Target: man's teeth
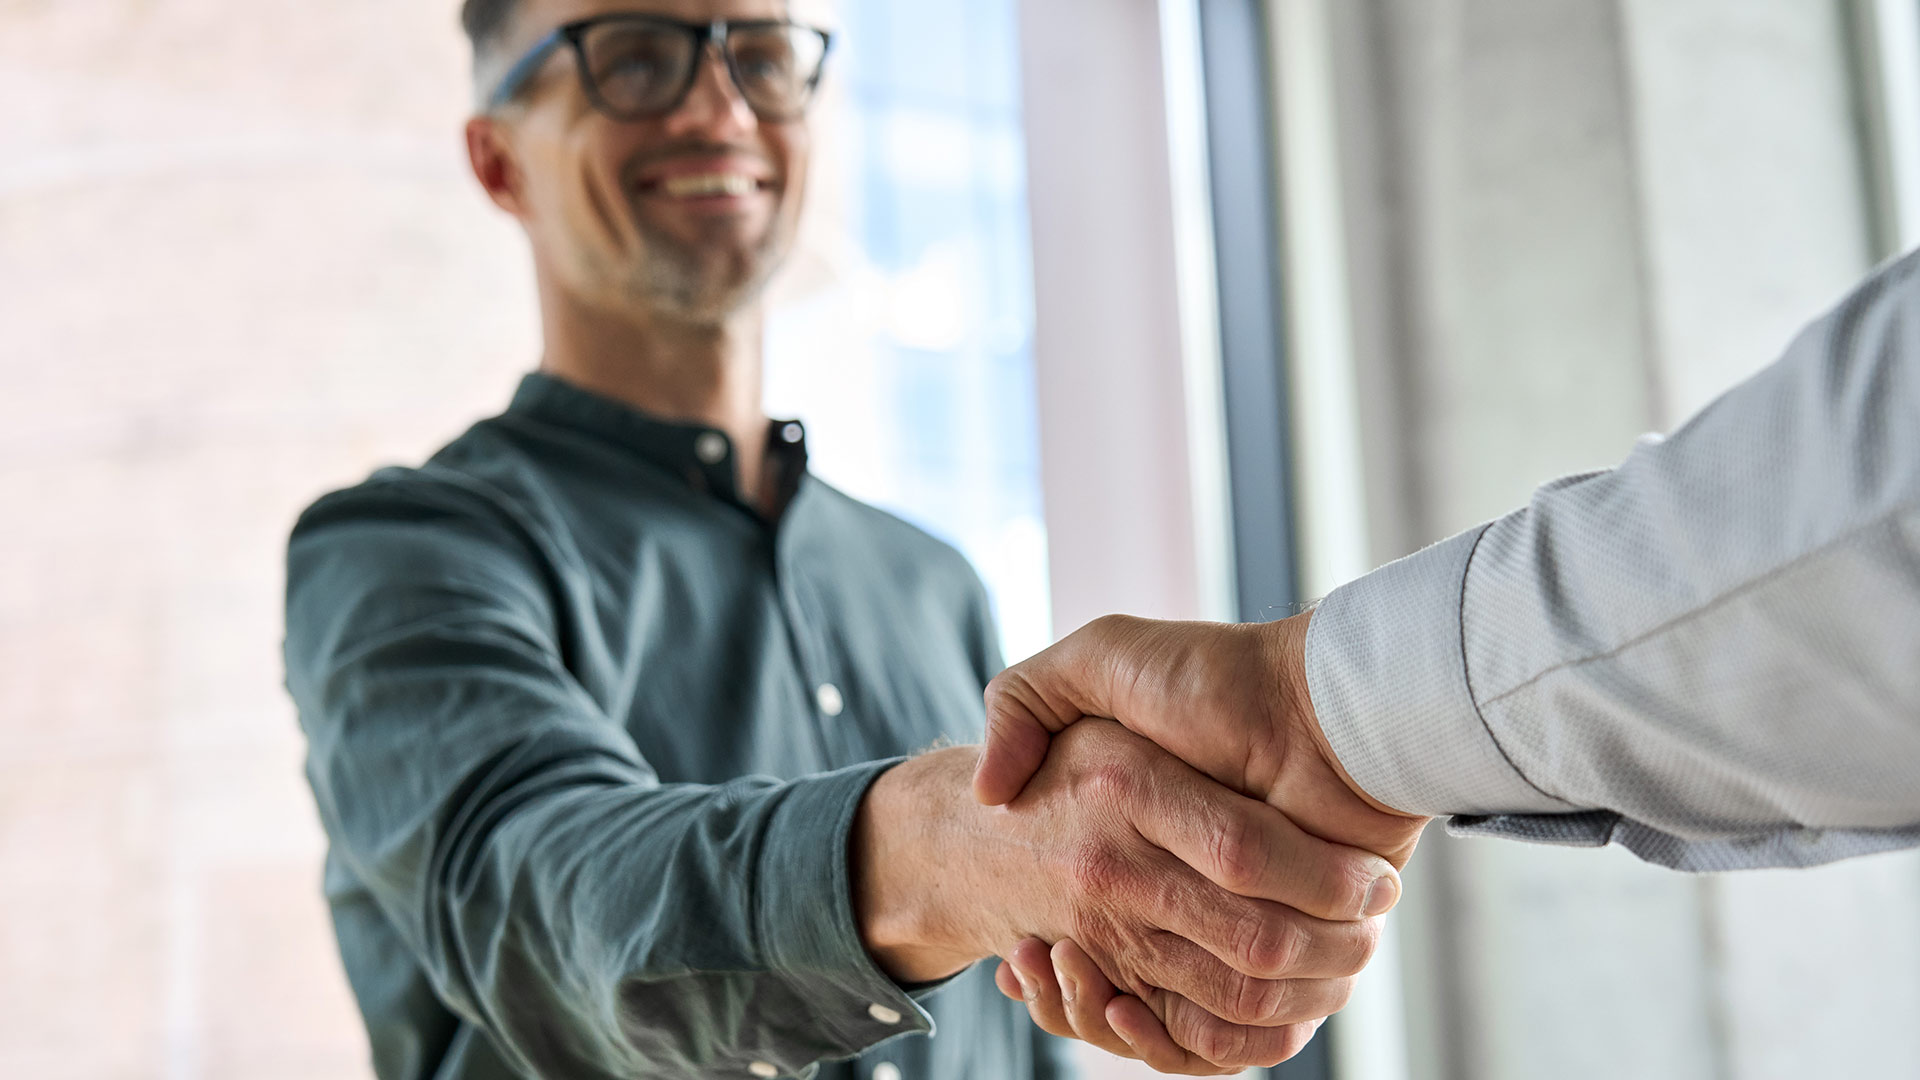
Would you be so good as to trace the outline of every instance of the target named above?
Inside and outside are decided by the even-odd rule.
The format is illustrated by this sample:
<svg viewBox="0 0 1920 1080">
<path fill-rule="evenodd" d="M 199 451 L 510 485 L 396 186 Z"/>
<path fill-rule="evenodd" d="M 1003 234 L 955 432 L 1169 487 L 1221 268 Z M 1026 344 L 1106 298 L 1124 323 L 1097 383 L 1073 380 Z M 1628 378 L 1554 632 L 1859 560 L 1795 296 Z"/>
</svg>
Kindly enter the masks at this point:
<svg viewBox="0 0 1920 1080">
<path fill-rule="evenodd" d="M 661 185 L 663 192 L 671 197 L 682 198 L 723 196 L 743 197 L 754 193 L 758 188 L 757 180 L 743 174 L 711 174 L 679 177 L 666 180 Z"/>
</svg>

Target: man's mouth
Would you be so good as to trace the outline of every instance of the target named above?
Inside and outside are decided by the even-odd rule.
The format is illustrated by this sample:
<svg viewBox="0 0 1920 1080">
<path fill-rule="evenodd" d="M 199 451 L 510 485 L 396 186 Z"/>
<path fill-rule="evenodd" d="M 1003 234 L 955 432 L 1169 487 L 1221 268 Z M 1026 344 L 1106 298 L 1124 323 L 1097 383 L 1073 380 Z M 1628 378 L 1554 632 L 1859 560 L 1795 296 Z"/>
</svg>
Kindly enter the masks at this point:
<svg viewBox="0 0 1920 1080">
<path fill-rule="evenodd" d="M 723 197 L 742 198 L 755 194 L 766 186 L 765 182 L 741 173 L 705 173 L 670 177 L 642 186 L 643 191 L 651 190 L 675 199 L 689 199 Z"/>
</svg>

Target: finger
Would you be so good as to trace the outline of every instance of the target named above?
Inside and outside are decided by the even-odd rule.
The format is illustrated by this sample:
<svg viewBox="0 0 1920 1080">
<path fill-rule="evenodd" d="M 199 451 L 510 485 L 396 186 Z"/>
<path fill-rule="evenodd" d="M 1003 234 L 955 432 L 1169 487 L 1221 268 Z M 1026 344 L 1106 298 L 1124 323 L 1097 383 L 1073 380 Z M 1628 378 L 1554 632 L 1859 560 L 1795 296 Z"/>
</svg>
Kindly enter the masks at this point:
<svg viewBox="0 0 1920 1080">
<path fill-rule="evenodd" d="M 1062 940 L 1054 945 L 1051 955 L 1056 979 L 1060 987 L 1067 1019 L 1077 1038 L 1111 1054 L 1127 1058 L 1138 1056 L 1111 1027 L 1105 1016 L 1106 1006 L 1119 993 L 1105 974 L 1077 943 L 1071 940 Z"/>
<path fill-rule="evenodd" d="M 1201 1076 L 1229 1074 L 1238 1070 L 1216 1065 L 1175 1042 L 1157 1015 L 1138 998 L 1123 994 L 1114 998 L 1106 1008 L 1106 1018 L 1110 1026 L 1127 1044 L 1137 1058 L 1158 1072 Z"/>
<path fill-rule="evenodd" d="M 1278 1027 L 1322 1018 L 1344 1007 L 1352 992 L 1352 977 L 1269 979 L 1249 977 L 1226 968 L 1219 960 L 1189 941 L 1171 934 L 1159 934 L 1143 945 L 1151 955 L 1145 966 L 1155 974 L 1143 976 L 1143 981 L 1177 994 L 1233 1026 Z"/>
<path fill-rule="evenodd" d="M 1133 819 L 1144 838 L 1161 847 L 1223 889 L 1241 896 L 1275 901 L 1326 921 L 1355 920 L 1387 912 L 1400 895 L 1399 876 L 1390 862 L 1370 852 L 1325 841 L 1301 829 L 1274 806 L 1235 793 L 1176 759 L 1162 758 L 1151 783 L 1143 786 L 1144 810 Z"/>
<path fill-rule="evenodd" d="M 1262 979 L 1335 978 L 1358 974 L 1370 960 L 1381 937 L 1382 923 L 1378 918 L 1359 921 L 1329 921 L 1312 917 L 1281 904 L 1234 895 L 1205 880 L 1185 864 L 1164 855 L 1148 876 L 1156 891 L 1149 916 L 1159 928 L 1198 945 L 1235 972 Z M 1185 988 L 1148 978 L 1149 982 L 1185 993 Z"/>
<path fill-rule="evenodd" d="M 1027 939 L 1014 947 L 1006 958 L 1012 968 L 1031 1017 L 1037 1026 L 1049 1034 L 1065 1038 L 1075 1038 L 1073 1029 L 1066 1017 L 1059 986 L 1054 976 L 1049 949 L 1045 942 L 1035 939 Z"/>
<path fill-rule="evenodd" d="M 1165 1056 L 1171 1051 L 1229 1072 L 1256 1067 L 1269 1068 L 1293 1057 L 1305 1046 L 1319 1026 L 1320 1020 L 1270 1028 L 1237 1026 L 1223 1021 L 1177 993 L 1155 990 L 1152 1005 L 1135 998 L 1119 997 L 1109 1006 L 1109 1022 L 1135 1046 L 1153 1046 L 1155 1054 Z M 1154 1060 L 1143 1053 L 1150 1065 Z"/>
<path fill-rule="evenodd" d="M 996 970 L 994 978 L 996 986 L 1005 996 L 1014 1001 L 1024 1002 L 1024 992 L 1010 964 L 1002 960 Z"/>
</svg>

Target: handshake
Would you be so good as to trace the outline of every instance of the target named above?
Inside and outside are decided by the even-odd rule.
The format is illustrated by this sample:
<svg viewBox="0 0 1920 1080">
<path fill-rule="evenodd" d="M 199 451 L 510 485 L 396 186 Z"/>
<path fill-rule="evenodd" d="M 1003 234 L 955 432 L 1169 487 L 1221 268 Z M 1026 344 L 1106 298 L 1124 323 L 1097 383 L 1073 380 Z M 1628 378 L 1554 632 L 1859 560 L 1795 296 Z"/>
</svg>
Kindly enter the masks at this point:
<svg viewBox="0 0 1920 1080">
<path fill-rule="evenodd" d="M 1207 1075 L 1279 1063 L 1300 1051 L 1327 1016 L 1343 1007 L 1380 938 L 1379 918 L 1400 898 L 1399 876 L 1426 822 L 1375 803 L 1348 778 L 1320 730 L 1305 683 L 1304 651 L 1309 614 L 1267 625 L 1179 624 L 1115 617 L 1097 621 L 996 679 L 987 692 L 988 729 L 984 753 L 962 748 L 925 755 L 881 776 L 855 824 L 855 898 L 869 950 L 892 977 L 907 983 L 939 980 L 986 956 L 999 954 L 998 987 L 1026 1004 L 1038 1026 L 1169 1072 Z"/>
</svg>

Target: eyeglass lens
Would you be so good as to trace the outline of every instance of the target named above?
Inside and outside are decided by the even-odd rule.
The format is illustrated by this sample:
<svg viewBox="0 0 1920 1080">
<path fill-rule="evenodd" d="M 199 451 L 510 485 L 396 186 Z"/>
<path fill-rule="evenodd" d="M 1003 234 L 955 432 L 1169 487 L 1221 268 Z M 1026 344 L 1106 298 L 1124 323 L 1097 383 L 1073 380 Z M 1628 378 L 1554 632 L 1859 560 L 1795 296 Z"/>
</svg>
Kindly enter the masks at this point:
<svg viewBox="0 0 1920 1080">
<path fill-rule="evenodd" d="M 593 91 L 609 111 L 633 118 L 672 110 L 691 83 L 694 70 L 703 58 L 698 36 L 683 29 L 643 23 L 613 22 L 592 26 L 579 42 Z M 824 44 L 817 32 L 794 26 L 730 27 L 725 46 L 740 94 L 764 118 L 790 118 L 805 109 L 824 58 Z"/>
</svg>

